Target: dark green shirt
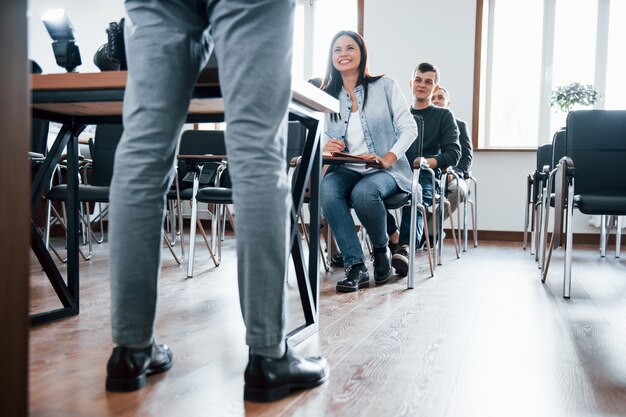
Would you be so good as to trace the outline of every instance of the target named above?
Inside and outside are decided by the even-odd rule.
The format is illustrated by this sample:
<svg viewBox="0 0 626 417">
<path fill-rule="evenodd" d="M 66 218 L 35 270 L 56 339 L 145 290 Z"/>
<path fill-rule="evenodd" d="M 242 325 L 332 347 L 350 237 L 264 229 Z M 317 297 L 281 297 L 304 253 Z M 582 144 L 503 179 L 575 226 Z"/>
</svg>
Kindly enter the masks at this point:
<svg viewBox="0 0 626 417">
<path fill-rule="evenodd" d="M 437 167 L 442 169 L 449 166 L 454 167 L 459 162 L 461 155 L 461 148 L 459 140 L 459 131 L 453 114 L 449 109 L 436 107 L 431 105 L 425 109 L 417 110 L 411 107 L 410 111 L 414 116 L 420 116 L 424 122 L 424 131 L 419 133 L 423 140 L 422 152 L 422 156 L 427 157 L 434 157 L 437 161 Z M 411 162 L 417 157 L 417 148 L 413 146 L 405 153 Z M 419 130 L 419 123 L 418 118 L 416 118 Z"/>
</svg>

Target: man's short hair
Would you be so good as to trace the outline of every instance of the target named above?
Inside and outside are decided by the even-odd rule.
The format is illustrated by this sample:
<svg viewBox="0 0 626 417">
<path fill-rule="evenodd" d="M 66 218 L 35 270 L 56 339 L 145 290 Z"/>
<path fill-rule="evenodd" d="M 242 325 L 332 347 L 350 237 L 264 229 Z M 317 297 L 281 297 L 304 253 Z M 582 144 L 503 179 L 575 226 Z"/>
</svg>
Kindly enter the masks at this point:
<svg viewBox="0 0 626 417">
<path fill-rule="evenodd" d="M 439 85 L 439 91 L 443 91 L 446 95 L 448 99 L 449 101 L 450 99 L 450 95 L 446 88 L 443 86 Z"/>
<path fill-rule="evenodd" d="M 439 78 L 440 76 L 438 68 L 432 64 L 425 62 L 418 64 L 414 70 L 412 75 L 412 79 L 414 79 L 417 72 L 423 73 L 430 72 L 434 72 L 435 74 L 435 84 L 439 84 Z"/>
</svg>

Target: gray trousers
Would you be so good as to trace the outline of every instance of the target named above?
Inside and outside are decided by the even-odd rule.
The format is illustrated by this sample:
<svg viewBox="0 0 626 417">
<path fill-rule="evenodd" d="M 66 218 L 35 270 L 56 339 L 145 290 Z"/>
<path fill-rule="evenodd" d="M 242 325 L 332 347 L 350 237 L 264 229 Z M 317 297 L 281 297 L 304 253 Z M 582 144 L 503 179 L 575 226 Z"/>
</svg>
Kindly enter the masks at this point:
<svg viewBox="0 0 626 417">
<path fill-rule="evenodd" d="M 125 35 L 129 71 L 123 111 L 124 133 L 116 153 L 113 178 L 111 183 L 109 232 L 112 311 L 112 336 L 115 344 L 138 347 L 148 345 L 153 339 L 166 193 L 171 184 L 178 138 L 187 113 L 193 87 L 198 74 L 206 63 L 213 45 L 217 57 L 227 125 L 226 139 L 235 210 L 240 302 L 246 328 L 246 343 L 254 348 L 278 345 L 284 340 L 284 297 L 288 256 L 289 214 L 291 207 L 290 188 L 286 172 L 287 112 L 290 94 L 294 0 L 127 0 Z"/>
</svg>

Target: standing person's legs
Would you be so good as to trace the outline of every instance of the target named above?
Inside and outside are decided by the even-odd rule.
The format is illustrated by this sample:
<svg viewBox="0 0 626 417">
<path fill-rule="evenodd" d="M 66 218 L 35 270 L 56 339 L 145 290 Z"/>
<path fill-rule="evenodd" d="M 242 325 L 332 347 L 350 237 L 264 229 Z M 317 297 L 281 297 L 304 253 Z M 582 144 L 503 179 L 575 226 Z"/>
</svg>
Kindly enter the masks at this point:
<svg viewBox="0 0 626 417">
<path fill-rule="evenodd" d="M 201 42 L 201 35 L 206 23 L 194 10 L 186 6 L 184 1 L 166 3 L 128 0 L 126 6 L 128 16 L 125 27 L 127 56 L 129 72 L 124 100 L 124 134 L 117 149 L 110 194 L 110 221 L 109 225 L 111 292 L 111 317 L 113 341 L 118 346 L 109 360 L 107 389 L 125 391 L 140 388 L 145 380 L 145 375 L 162 369 L 167 358 L 171 367 L 171 352 L 153 344 L 158 279 L 160 270 L 161 237 L 165 206 L 165 194 L 170 185 L 178 136 L 187 111 L 193 85 L 206 54 Z M 131 351 L 142 348 L 150 360 L 147 364 L 143 355 L 139 365 L 131 373 L 124 371 L 125 356 L 137 357 L 137 352 Z M 157 357 L 161 358 L 160 363 L 154 363 Z"/>
<path fill-rule="evenodd" d="M 291 92 L 292 41 L 294 0 L 222 1 L 209 1 L 211 33 L 214 40 L 226 113 L 227 131 L 226 140 L 237 222 L 236 226 L 239 286 L 241 306 L 246 328 L 246 343 L 252 348 L 245 376 L 244 399 L 255 401 L 273 401 L 288 395 L 292 389 L 313 387 L 324 382 L 328 376 L 328 366 L 322 358 L 300 358 L 288 349 L 285 354 L 284 329 L 284 305 L 290 226 L 291 195 L 286 169 L 287 110 Z"/>
<path fill-rule="evenodd" d="M 290 225 L 289 213 L 291 206 L 290 187 L 286 171 L 287 109 L 291 94 L 291 65 L 293 0 L 266 0 L 262 1 L 210 1 L 211 34 L 214 40 L 220 75 L 220 82 L 225 104 L 227 129 L 226 142 L 233 189 L 233 198 L 237 220 L 236 229 L 240 301 L 246 328 L 246 343 L 253 348 L 282 346 L 284 338 L 284 294 Z"/>
</svg>

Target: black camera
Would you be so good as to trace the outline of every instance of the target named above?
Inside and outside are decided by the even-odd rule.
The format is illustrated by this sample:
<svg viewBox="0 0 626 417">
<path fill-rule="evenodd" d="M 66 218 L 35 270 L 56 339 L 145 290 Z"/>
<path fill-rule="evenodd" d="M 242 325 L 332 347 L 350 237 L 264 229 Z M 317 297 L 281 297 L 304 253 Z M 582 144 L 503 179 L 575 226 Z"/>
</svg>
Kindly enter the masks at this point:
<svg viewBox="0 0 626 417">
<path fill-rule="evenodd" d="M 127 70 L 126 56 L 125 52 L 124 35 L 124 17 L 118 22 L 111 22 L 106 30 L 108 40 L 106 44 L 102 45 L 96 52 L 94 56 L 94 64 L 102 71 Z"/>
</svg>

